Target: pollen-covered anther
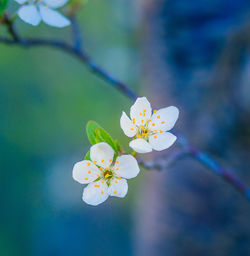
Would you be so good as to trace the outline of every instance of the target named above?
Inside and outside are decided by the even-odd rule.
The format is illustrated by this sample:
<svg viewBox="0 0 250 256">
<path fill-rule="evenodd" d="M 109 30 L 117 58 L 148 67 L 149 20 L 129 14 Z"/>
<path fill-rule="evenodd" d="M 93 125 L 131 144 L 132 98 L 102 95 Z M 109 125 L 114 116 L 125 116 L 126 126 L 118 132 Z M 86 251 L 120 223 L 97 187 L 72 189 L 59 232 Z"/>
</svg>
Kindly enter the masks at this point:
<svg viewBox="0 0 250 256">
<path fill-rule="evenodd" d="M 140 135 L 138 135 L 137 138 L 142 138 L 142 136 Z"/>
<path fill-rule="evenodd" d="M 105 177 L 106 180 L 109 176 L 108 172 L 104 177 Z"/>
<path fill-rule="evenodd" d="M 117 179 L 116 181 L 115 179 L 115 183 L 118 183 Z"/>
<path fill-rule="evenodd" d="M 104 169 L 102 168 L 104 167 L 99 167 L 100 170 Z"/>
<path fill-rule="evenodd" d="M 103 190 L 101 190 L 101 194 L 103 194 Z"/>
<path fill-rule="evenodd" d="M 46 8 L 49 8 L 48 4 L 47 6 L 46 4 Z"/>
<path fill-rule="evenodd" d="M 134 129 L 135 128 L 131 128 L 129 129 L 133 131 Z"/>
<path fill-rule="evenodd" d="M 99 173 L 98 175 L 97 173 L 97 177 L 100 177 Z"/>
<path fill-rule="evenodd" d="M 104 161 L 102 158 L 101 162 L 103 163 Z"/>
<path fill-rule="evenodd" d="M 119 161 L 114 162 L 117 164 L 119 164 Z"/>
<path fill-rule="evenodd" d="M 154 133 L 157 133 L 157 130 L 154 130 Z"/>
<path fill-rule="evenodd" d="M 155 126 L 155 123 L 152 123 L 152 126 Z"/>
<path fill-rule="evenodd" d="M 157 111 L 158 110 L 154 110 L 153 113 L 156 113 Z"/>
<path fill-rule="evenodd" d="M 107 171 L 110 169 L 108 167 L 104 169 Z"/>
<path fill-rule="evenodd" d="M 164 124 L 165 122 L 166 121 L 162 121 L 161 124 Z"/>
<path fill-rule="evenodd" d="M 132 119 L 133 124 L 135 124 L 135 118 Z"/>
<path fill-rule="evenodd" d="M 119 168 L 114 169 L 117 170 L 119 170 Z"/>
<path fill-rule="evenodd" d="M 160 129 L 160 133 L 163 133 L 162 129 L 161 131 Z"/>
<path fill-rule="evenodd" d="M 143 121 L 145 120 L 141 120 L 141 123 L 145 122 Z"/>
<path fill-rule="evenodd" d="M 154 135 L 155 140 L 157 137 L 157 135 Z"/>
<path fill-rule="evenodd" d="M 142 115 L 141 111 L 139 114 Z"/>
<path fill-rule="evenodd" d="M 121 177 L 121 176 L 119 176 L 118 178 L 120 181 Z"/>
<path fill-rule="evenodd" d="M 85 180 L 88 180 L 88 178 L 85 178 Z"/>
<path fill-rule="evenodd" d="M 160 119 L 160 115 L 158 115 L 157 118 Z"/>
<path fill-rule="evenodd" d="M 114 190 L 114 194 L 117 194 L 117 192 L 118 191 Z"/>
<path fill-rule="evenodd" d="M 112 162 L 113 160 L 114 159 L 109 159 L 109 162 Z"/>
<path fill-rule="evenodd" d="M 106 181 L 102 180 L 102 184 L 103 183 Z"/>
<path fill-rule="evenodd" d="M 98 163 L 96 162 L 98 161 L 93 161 L 94 164 Z"/>
<path fill-rule="evenodd" d="M 88 173 L 91 174 L 91 171 L 89 169 Z"/>
<path fill-rule="evenodd" d="M 90 166 L 91 165 L 88 161 L 87 165 Z"/>
<path fill-rule="evenodd" d="M 112 186 L 112 182 L 111 181 L 110 186 Z"/>
<path fill-rule="evenodd" d="M 100 187 L 100 185 L 96 184 L 95 183 L 94 187 Z"/>
</svg>

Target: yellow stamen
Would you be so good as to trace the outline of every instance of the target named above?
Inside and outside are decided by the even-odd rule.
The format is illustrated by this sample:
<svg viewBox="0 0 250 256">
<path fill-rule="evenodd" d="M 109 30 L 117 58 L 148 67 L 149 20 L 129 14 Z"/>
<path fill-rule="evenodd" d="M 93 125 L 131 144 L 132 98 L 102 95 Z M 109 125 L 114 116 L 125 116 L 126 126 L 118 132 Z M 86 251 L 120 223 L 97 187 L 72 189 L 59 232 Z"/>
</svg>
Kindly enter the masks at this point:
<svg viewBox="0 0 250 256">
<path fill-rule="evenodd" d="M 99 173 L 98 175 L 97 173 L 97 177 L 100 177 Z"/>
<path fill-rule="evenodd" d="M 90 174 L 91 172 L 89 169 L 88 173 Z"/>
<path fill-rule="evenodd" d="M 110 186 L 112 186 L 112 183 L 110 183 Z"/>
<path fill-rule="evenodd" d="M 165 122 L 166 121 L 162 121 L 161 124 L 164 124 Z"/>
<path fill-rule="evenodd" d="M 141 120 L 141 123 L 145 122 L 143 121 L 145 120 Z"/>
<path fill-rule="evenodd" d="M 109 176 L 108 172 L 105 176 L 105 179 Z"/>
<path fill-rule="evenodd" d="M 104 169 L 107 171 L 110 169 L 108 168 Z"/>
<path fill-rule="evenodd" d="M 156 140 L 157 136 L 157 135 L 155 135 L 154 137 Z"/>
<path fill-rule="evenodd" d="M 142 115 L 141 111 L 140 114 L 141 115 Z"/>
<path fill-rule="evenodd" d="M 102 168 L 104 167 L 99 167 L 100 170 L 104 169 Z"/>
<path fill-rule="evenodd" d="M 85 178 L 85 180 L 88 180 L 88 178 Z"/>
<path fill-rule="evenodd" d="M 106 181 L 102 180 L 102 184 L 103 183 Z"/>
<path fill-rule="evenodd" d="M 116 170 L 119 170 L 119 168 L 116 168 Z"/>
<path fill-rule="evenodd" d="M 114 190 L 114 194 L 117 194 L 117 192 L 118 191 Z"/>
<path fill-rule="evenodd" d="M 116 181 L 115 179 L 115 183 L 118 183 L 117 179 Z"/>
<path fill-rule="evenodd" d="M 133 128 L 129 128 L 133 131 L 135 129 Z"/>
<path fill-rule="evenodd" d="M 101 194 L 103 194 L 103 190 L 101 190 Z"/>
<path fill-rule="evenodd" d="M 146 109 L 144 109 L 143 112 L 146 112 Z"/>
<path fill-rule="evenodd" d="M 160 133 L 163 133 L 162 129 L 161 131 L 160 129 Z"/>
<path fill-rule="evenodd" d="M 100 187 L 100 185 L 96 184 L 95 183 L 94 187 Z"/>
<path fill-rule="evenodd" d="M 121 177 L 121 176 L 119 176 L 118 178 L 120 181 Z"/>
<path fill-rule="evenodd" d="M 117 164 L 120 162 L 118 161 L 114 162 Z"/>
<path fill-rule="evenodd" d="M 153 113 L 156 113 L 157 111 L 158 110 L 154 110 Z"/>
<path fill-rule="evenodd" d="M 87 165 L 90 166 L 90 163 L 88 161 Z"/>
<path fill-rule="evenodd" d="M 98 161 L 93 161 L 94 164 L 98 163 L 96 162 Z"/>
<path fill-rule="evenodd" d="M 109 162 L 112 162 L 113 160 L 114 159 L 109 159 Z"/>
<path fill-rule="evenodd" d="M 160 119 L 160 115 L 158 115 L 157 118 Z"/>
<path fill-rule="evenodd" d="M 104 161 L 102 158 L 101 162 L 103 163 Z"/>
<path fill-rule="evenodd" d="M 155 133 L 157 133 L 157 130 L 154 130 Z"/>
<path fill-rule="evenodd" d="M 136 136 L 139 138 L 142 138 L 141 135 Z"/>
<path fill-rule="evenodd" d="M 155 123 L 152 123 L 152 126 L 155 126 Z"/>
<path fill-rule="evenodd" d="M 46 8 L 49 8 L 48 4 L 47 6 L 46 4 Z"/>
</svg>

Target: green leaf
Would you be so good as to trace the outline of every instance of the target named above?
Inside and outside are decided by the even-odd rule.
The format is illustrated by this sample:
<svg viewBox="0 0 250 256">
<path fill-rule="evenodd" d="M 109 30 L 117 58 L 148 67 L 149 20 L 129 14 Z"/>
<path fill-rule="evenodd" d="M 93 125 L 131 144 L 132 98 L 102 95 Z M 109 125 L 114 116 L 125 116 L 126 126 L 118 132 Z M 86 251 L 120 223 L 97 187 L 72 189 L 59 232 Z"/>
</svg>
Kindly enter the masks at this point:
<svg viewBox="0 0 250 256">
<path fill-rule="evenodd" d="M 90 157 L 90 151 L 88 151 L 85 156 L 84 160 L 91 160 Z"/>
<path fill-rule="evenodd" d="M 8 0 L 0 0 L 0 16 L 3 14 L 6 9 L 8 4 Z"/>
<path fill-rule="evenodd" d="M 117 154 L 119 152 L 120 148 L 118 141 L 115 142 L 109 133 L 98 124 L 94 121 L 89 121 L 87 124 L 86 129 L 87 135 L 90 142 L 93 145 L 100 142 L 105 142 L 109 144 L 114 150 Z"/>
<path fill-rule="evenodd" d="M 101 128 L 97 123 L 93 121 L 89 121 L 86 126 L 86 130 L 88 138 L 91 144 L 93 145 L 97 143 L 95 139 L 95 131 L 98 127 L 99 129 Z"/>
</svg>

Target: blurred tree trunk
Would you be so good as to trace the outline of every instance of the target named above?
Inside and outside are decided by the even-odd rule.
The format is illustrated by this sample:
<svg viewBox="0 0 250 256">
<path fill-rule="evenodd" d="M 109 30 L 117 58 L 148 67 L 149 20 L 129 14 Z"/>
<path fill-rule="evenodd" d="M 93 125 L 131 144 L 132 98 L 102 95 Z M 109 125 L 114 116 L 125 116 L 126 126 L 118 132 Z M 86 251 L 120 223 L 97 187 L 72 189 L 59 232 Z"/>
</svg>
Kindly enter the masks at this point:
<svg viewBox="0 0 250 256">
<path fill-rule="evenodd" d="M 142 11 L 142 24 L 143 36 L 142 40 L 143 76 L 144 92 L 156 108 L 172 105 L 180 107 L 180 119 L 176 127 L 189 138 L 192 143 L 218 157 L 222 163 L 237 170 L 237 174 L 250 184 L 249 161 L 249 148 L 250 144 L 249 133 L 250 122 L 246 117 L 249 113 L 250 92 L 249 83 L 250 59 L 247 53 L 249 44 L 249 26 L 244 18 L 249 12 L 250 6 L 242 1 L 236 1 L 227 6 L 225 0 L 199 1 L 150 0 L 139 2 L 139 7 Z M 250 229 L 249 216 L 250 208 L 249 203 L 231 187 L 192 159 L 183 159 L 172 167 L 162 172 L 152 171 L 145 174 L 145 182 L 138 197 L 138 209 L 135 215 L 136 231 L 136 255 L 140 256 L 163 255 L 216 255 L 220 256 L 237 255 L 250 255 Z M 177 144 L 163 153 L 168 153 L 179 148 Z"/>
</svg>

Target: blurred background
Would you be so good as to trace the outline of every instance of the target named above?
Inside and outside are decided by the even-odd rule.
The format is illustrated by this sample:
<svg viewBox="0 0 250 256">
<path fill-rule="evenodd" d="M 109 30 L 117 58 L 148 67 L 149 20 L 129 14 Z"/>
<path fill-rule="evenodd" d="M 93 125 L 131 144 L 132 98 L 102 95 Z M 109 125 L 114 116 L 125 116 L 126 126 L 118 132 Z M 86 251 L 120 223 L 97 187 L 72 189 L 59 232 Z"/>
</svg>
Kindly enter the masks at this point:
<svg viewBox="0 0 250 256">
<path fill-rule="evenodd" d="M 52 49 L 36 48 L 27 50 L 0 44 L 0 196 L 1 200 L 0 219 L 0 256 L 76 255 L 141 256 L 161 255 L 250 256 L 250 203 L 231 186 L 191 159 L 183 159 L 170 168 L 162 172 L 142 170 L 138 178 L 129 181 L 129 192 L 125 199 L 110 198 L 102 205 L 94 207 L 84 204 L 81 199 L 83 186 L 72 180 L 72 168 L 74 163 L 82 159 L 90 146 L 85 131 L 87 121 L 93 119 L 99 123 L 124 145 L 128 142 L 118 125 L 122 110 L 128 111 L 132 102 L 124 96 L 86 70 L 84 66 L 69 55 Z M 231 168 L 241 179 L 250 184 L 249 160 L 250 148 L 250 17 L 250 2 L 246 0 L 128 0 L 90 0 L 79 13 L 79 17 L 84 47 L 96 62 L 127 84 L 141 96 L 145 96 L 158 108 L 174 104 L 182 111 L 176 127 L 196 146 L 205 150 L 227 167 Z M 17 27 L 23 36 L 71 39 L 70 28 L 56 29 L 43 24 L 35 28 L 17 20 Z M 9 10 L 16 10 L 18 5 L 11 1 Z M 6 35 L 5 27 L 0 26 L 0 35 Z M 179 149 L 177 144 L 165 153 Z"/>
</svg>

